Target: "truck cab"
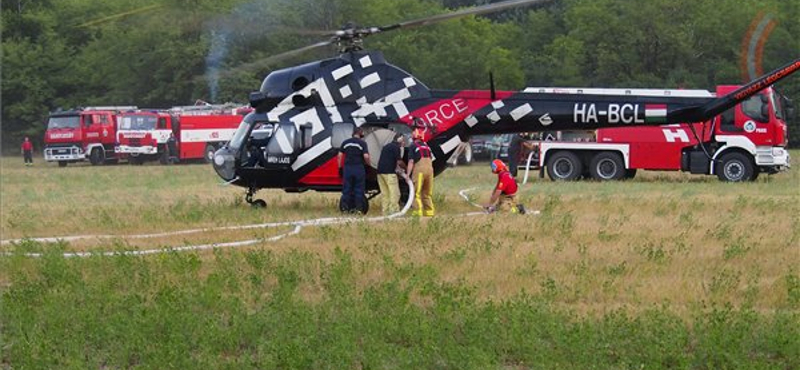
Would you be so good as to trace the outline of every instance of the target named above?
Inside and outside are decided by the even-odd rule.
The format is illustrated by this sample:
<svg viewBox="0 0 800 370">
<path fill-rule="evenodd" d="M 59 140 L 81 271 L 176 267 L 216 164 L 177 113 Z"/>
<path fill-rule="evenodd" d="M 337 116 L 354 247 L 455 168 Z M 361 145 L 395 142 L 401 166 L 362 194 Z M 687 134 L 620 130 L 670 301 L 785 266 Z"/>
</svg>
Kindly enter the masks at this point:
<svg viewBox="0 0 800 370">
<path fill-rule="evenodd" d="M 116 154 L 127 155 L 129 162 L 138 164 L 151 159 L 158 159 L 164 164 L 168 159 L 168 152 L 166 148 L 169 138 L 175 134 L 178 128 L 177 119 L 168 113 L 156 111 L 135 111 L 121 114 L 118 118 L 118 128 L 115 149 Z"/>
<path fill-rule="evenodd" d="M 91 107 L 81 109 L 56 112 L 50 114 L 44 140 L 45 144 L 44 153 L 45 161 L 52 162 L 58 162 L 59 166 L 63 167 L 70 163 L 80 162 L 88 158 L 93 165 L 98 165 L 108 161 L 117 160 L 113 150 L 115 141 L 116 125 L 116 116 L 120 107 Z M 121 107 L 127 109 L 136 107 Z"/>
<path fill-rule="evenodd" d="M 204 104 L 200 105 L 175 107 L 165 110 L 142 110 L 123 113 L 118 118 L 118 128 L 116 140 L 115 152 L 121 155 L 127 155 L 130 164 L 141 164 L 146 161 L 158 160 L 163 165 L 171 161 L 194 160 L 204 160 L 209 163 L 214 152 L 231 138 L 236 129 L 241 122 L 244 114 L 249 113 L 250 109 L 233 104 L 217 105 Z"/>
</svg>

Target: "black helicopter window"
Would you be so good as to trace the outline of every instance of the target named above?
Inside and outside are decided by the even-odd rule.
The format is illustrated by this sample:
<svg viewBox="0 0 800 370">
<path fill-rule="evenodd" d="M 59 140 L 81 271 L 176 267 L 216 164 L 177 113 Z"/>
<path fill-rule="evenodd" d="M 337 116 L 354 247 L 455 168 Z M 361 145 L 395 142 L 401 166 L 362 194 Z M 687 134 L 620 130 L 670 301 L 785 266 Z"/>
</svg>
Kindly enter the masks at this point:
<svg viewBox="0 0 800 370">
<path fill-rule="evenodd" d="M 283 123 L 276 126 L 272 134 L 266 149 L 268 155 L 273 155 L 277 156 L 284 155 L 289 155 L 293 154 L 300 148 L 299 141 L 300 138 L 294 124 L 290 123 Z"/>
<path fill-rule="evenodd" d="M 343 142 L 344 141 L 352 136 L 354 129 L 354 124 L 350 123 L 335 123 L 332 128 L 331 141 L 332 147 L 336 149 L 340 149 Z"/>
<path fill-rule="evenodd" d="M 293 91 L 298 91 L 302 89 L 307 86 L 310 82 L 309 79 L 303 76 L 298 76 L 300 77 L 295 78 L 292 83 L 292 87 L 291 85 Z"/>
<path fill-rule="evenodd" d="M 292 104 L 297 107 L 302 107 L 307 106 L 312 104 L 313 100 L 313 96 L 306 97 L 300 94 L 295 94 L 292 98 Z"/>
</svg>

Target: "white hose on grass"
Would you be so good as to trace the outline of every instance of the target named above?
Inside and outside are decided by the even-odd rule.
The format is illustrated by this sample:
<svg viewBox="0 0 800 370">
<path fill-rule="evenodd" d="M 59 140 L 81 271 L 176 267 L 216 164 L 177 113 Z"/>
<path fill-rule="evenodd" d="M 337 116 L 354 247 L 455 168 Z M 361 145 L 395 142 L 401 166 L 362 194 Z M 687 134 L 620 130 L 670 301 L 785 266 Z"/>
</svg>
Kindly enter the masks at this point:
<svg viewBox="0 0 800 370">
<path fill-rule="evenodd" d="M 62 254 L 64 258 L 101 256 L 135 256 L 174 252 L 199 251 L 220 248 L 236 248 L 266 242 L 274 242 L 299 233 L 306 226 L 318 226 L 333 225 L 351 222 L 378 222 L 395 219 L 405 215 L 410 208 L 415 197 L 413 184 L 409 178 L 404 176 L 405 181 L 409 187 L 409 196 L 403 208 L 392 215 L 372 217 L 331 217 L 293 221 L 267 223 L 207 228 L 201 228 L 148 234 L 116 235 L 103 234 L 99 235 L 86 235 L 15 239 L 0 240 L 0 245 L 17 244 L 26 241 L 45 243 L 67 242 L 79 240 L 94 239 L 147 239 L 215 231 L 256 229 L 261 228 L 272 228 L 294 226 L 291 231 L 266 238 L 258 238 L 229 242 L 179 246 L 140 250 L 118 251 L 68 252 Z M 470 199 L 467 193 L 475 189 L 473 188 L 459 190 L 459 195 L 471 205 L 483 209 L 483 207 Z M 485 215 L 486 211 L 465 213 L 461 216 L 470 216 Z M 23 253 L 27 257 L 42 257 L 44 253 Z M 6 251 L 3 256 L 11 256 L 16 254 Z M 540 212 L 535 210 L 533 214 L 537 214 Z"/>
<path fill-rule="evenodd" d="M 153 249 L 121 251 L 73 252 L 62 253 L 65 258 L 78 257 L 103 256 L 144 255 L 173 252 L 179 252 L 205 250 L 217 248 L 236 248 L 266 242 L 273 242 L 299 233 L 304 226 L 319 226 L 339 224 L 350 222 L 377 222 L 394 219 L 403 216 L 411 207 L 414 197 L 414 186 L 410 179 L 404 176 L 405 181 L 409 187 L 409 196 L 403 208 L 392 215 L 372 217 L 331 217 L 293 221 L 207 228 L 201 228 L 148 234 L 116 235 L 106 234 L 14 239 L 1 240 L 0 245 L 16 244 L 26 241 L 45 243 L 70 242 L 79 240 L 96 239 L 147 239 L 191 234 L 215 231 L 240 230 L 294 226 L 291 231 L 268 238 L 258 238 L 231 242 L 194 245 L 186 245 L 178 247 L 169 247 Z M 24 256 L 31 257 L 41 257 L 43 253 L 25 253 Z M 2 254 L 8 256 L 15 255 L 9 251 Z"/>
</svg>

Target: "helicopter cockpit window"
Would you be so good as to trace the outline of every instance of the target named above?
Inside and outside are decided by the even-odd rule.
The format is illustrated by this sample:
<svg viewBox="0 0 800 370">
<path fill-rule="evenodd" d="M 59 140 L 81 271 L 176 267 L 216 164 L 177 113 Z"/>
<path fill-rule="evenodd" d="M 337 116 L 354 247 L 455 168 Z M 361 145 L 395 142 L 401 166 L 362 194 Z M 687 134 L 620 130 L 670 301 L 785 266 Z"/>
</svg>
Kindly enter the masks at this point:
<svg viewBox="0 0 800 370">
<path fill-rule="evenodd" d="M 283 123 L 276 126 L 269 142 L 267 145 L 267 154 L 275 156 L 290 155 L 295 153 L 295 151 L 299 149 L 299 137 L 295 125 L 291 123 Z"/>
<path fill-rule="evenodd" d="M 250 128 L 251 120 L 250 122 L 249 117 L 245 117 L 245 120 L 242 121 L 231 139 L 228 144 L 229 148 L 235 151 L 239 149 L 243 145 L 244 140 L 247 136 L 248 131 Z"/>
<path fill-rule="evenodd" d="M 351 123 L 335 123 L 332 128 L 331 141 L 332 147 L 336 149 L 340 149 L 343 142 L 344 141 L 349 138 L 352 137 L 355 125 Z"/>
<path fill-rule="evenodd" d="M 250 136 L 251 140 L 268 140 L 272 136 L 274 129 L 274 125 L 271 123 L 257 123 L 251 132 Z"/>
</svg>

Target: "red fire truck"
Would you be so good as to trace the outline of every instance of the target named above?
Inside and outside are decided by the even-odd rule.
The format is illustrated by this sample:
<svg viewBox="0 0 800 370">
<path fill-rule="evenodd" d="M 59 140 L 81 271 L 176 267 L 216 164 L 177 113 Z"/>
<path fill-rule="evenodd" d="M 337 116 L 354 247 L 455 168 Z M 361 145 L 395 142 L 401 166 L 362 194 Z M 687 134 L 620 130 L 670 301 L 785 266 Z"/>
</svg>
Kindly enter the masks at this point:
<svg viewBox="0 0 800 370">
<path fill-rule="evenodd" d="M 123 107 L 90 107 L 73 110 L 54 112 L 50 114 L 44 140 L 44 157 L 46 162 L 58 162 L 60 167 L 65 167 L 69 163 L 79 162 L 89 158 L 92 165 L 97 165 L 107 162 L 115 161 L 119 158 L 115 154 L 114 147 L 116 132 L 116 118 L 121 111 L 135 109 L 132 105 Z"/>
<path fill-rule="evenodd" d="M 120 155 L 127 155 L 130 163 L 137 164 L 152 160 L 158 160 L 163 164 L 167 164 L 171 157 L 177 160 L 205 159 L 208 163 L 218 147 L 229 141 L 242 120 L 242 116 L 250 111 L 246 108 L 237 108 L 233 106 L 213 105 L 177 107 L 162 111 L 152 111 L 142 110 L 123 113 L 118 118 L 117 142 L 114 151 Z"/>
<path fill-rule="evenodd" d="M 753 181 L 763 172 L 772 174 L 788 169 L 791 163 L 787 149 L 788 137 L 786 118 L 792 114 L 787 99 L 769 87 L 761 93 L 707 122 L 659 126 L 597 129 L 594 142 L 582 142 L 544 141 L 540 143 L 538 152 L 532 154 L 529 159 L 537 154 L 541 178 L 545 169 L 552 180 L 575 180 L 583 177 L 601 180 L 616 180 L 635 177 L 637 169 L 671 171 L 684 171 L 694 174 L 716 175 L 721 181 Z M 676 96 L 716 96 L 711 92 L 703 90 L 595 89 L 550 89 L 546 91 L 592 94 L 663 95 Z M 722 96 L 733 91 L 740 86 L 718 86 L 715 95 Z M 576 106 L 576 114 L 612 114 L 612 112 L 582 112 Z M 538 92 L 542 88 L 530 88 Z"/>
</svg>

